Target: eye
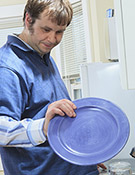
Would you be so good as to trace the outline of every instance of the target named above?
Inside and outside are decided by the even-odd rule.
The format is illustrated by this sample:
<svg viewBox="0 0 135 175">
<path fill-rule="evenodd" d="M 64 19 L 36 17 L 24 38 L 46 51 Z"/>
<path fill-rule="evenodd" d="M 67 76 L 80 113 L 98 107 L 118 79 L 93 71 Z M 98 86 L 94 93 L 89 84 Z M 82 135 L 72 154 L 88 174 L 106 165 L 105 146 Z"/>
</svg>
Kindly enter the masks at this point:
<svg viewBox="0 0 135 175">
<path fill-rule="evenodd" d="M 49 32 L 51 30 L 46 28 L 44 30 L 45 32 Z"/>
<path fill-rule="evenodd" d="M 55 33 L 59 34 L 63 34 L 65 32 L 63 31 L 58 31 Z"/>
<path fill-rule="evenodd" d="M 50 29 L 48 28 L 41 27 L 42 31 L 45 32 L 50 32 Z"/>
</svg>

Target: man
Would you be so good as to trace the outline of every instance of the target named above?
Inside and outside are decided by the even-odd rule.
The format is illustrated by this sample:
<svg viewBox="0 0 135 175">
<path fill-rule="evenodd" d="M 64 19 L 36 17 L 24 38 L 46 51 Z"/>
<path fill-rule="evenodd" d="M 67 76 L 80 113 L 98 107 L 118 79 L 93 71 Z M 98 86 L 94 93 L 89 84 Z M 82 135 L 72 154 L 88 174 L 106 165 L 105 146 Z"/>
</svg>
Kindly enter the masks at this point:
<svg viewBox="0 0 135 175">
<path fill-rule="evenodd" d="M 0 148 L 3 166 L 5 175 L 90 175 L 90 174 L 94 175 L 98 174 L 97 165 L 89 166 L 79 166 L 68 163 L 55 154 L 52 149 L 51 149 L 47 140 L 47 132 L 49 121 L 57 114 L 63 116 L 66 114 L 70 117 L 75 117 L 76 115 L 74 111 L 77 107 L 71 102 L 67 91 L 61 79 L 55 63 L 50 54 L 51 49 L 60 43 L 64 32 L 71 21 L 73 12 L 72 13 L 72 8 L 68 0 L 28 0 L 24 12 L 24 29 L 21 34 L 17 35 L 9 36 L 7 42 L 0 50 L 0 144 L 1 148 Z"/>
</svg>

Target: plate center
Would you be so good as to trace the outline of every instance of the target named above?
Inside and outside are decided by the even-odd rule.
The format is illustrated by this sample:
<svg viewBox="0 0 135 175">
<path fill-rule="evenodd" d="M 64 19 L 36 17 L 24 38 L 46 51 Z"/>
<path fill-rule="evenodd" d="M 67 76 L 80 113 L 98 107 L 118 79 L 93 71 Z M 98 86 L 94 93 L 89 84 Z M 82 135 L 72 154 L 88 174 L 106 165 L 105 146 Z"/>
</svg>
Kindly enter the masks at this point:
<svg viewBox="0 0 135 175">
<path fill-rule="evenodd" d="M 117 137 L 118 132 L 118 128 L 117 123 L 115 119 L 111 113 L 101 108 L 89 107 L 83 107 L 85 108 L 81 108 L 76 111 L 77 117 L 75 118 L 67 118 L 63 120 L 59 126 L 58 132 L 59 136 L 60 142 L 64 148 L 68 151 L 73 153 L 76 154 L 88 155 L 90 153 L 94 152 L 94 150 L 99 150 L 99 151 L 108 145 L 113 143 L 114 135 Z M 111 130 L 111 133 L 106 131 Z"/>
</svg>

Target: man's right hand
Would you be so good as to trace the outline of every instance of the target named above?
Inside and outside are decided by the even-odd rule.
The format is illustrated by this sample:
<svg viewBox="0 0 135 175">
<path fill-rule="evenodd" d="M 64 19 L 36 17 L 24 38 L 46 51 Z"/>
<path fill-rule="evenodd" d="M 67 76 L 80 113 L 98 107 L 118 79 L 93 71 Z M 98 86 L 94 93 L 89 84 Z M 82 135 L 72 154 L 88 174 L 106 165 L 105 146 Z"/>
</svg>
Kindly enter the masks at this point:
<svg viewBox="0 0 135 175">
<path fill-rule="evenodd" d="M 76 113 L 74 111 L 76 108 L 75 104 L 69 100 L 67 99 L 61 99 L 63 100 L 56 101 L 50 104 L 48 107 L 45 117 L 45 121 L 43 129 L 46 136 L 47 136 L 47 132 L 49 123 L 52 118 L 56 116 L 54 115 L 57 115 L 64 116 L 65 114 L 70 117 L 76 117 Z"/>
</svg>

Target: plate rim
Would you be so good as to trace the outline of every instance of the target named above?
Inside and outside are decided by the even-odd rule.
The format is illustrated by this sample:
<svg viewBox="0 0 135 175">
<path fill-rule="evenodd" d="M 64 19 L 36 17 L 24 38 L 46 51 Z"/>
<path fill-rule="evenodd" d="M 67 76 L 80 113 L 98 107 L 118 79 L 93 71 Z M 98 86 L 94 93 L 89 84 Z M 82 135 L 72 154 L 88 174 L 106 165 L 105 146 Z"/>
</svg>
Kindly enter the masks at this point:
<svg viewBox="0 0 135 175">
<path fill-rule="evenodd" d="M 60 149 L 59 151 L 56 145 L 55 146 L 52 140 L 51 139 L 56 136 L 54 136 L 54 134 L 52 138 L 51 129 L 52 125 L 59 120 L 61 122 L 63 120 L 65 120 L 65 117 L 58 116 L 58 115 L 53 118 L 50 122 L 48 128 L 48 140 L 51 147 L 55 153 L 63 159 L 71 163 L 78 165 L 91 165 L 101 163 L 110 159 L 117 155 L 124 147 L 126 144 L 128 140 L 130 132 L 130 126 L 129 121 L 126 115 L 117 105 L 110 101 L 102 98 L 92 97 L 87 97 L 89 98 L 84 98 L 76 100 L 73 101 L 73 102 L 77 107 L 79 110 L 81 107 L 89 107 L 88 101 L 94 103 L 95 101 L 102 102 L 106 103 L 114 107 L 119 111 L 117 112 L 121 112 L 122 116 L 126 118 L 123 118 L 126 120 L 127 124 L 126 129 L 127 127 L 126 135 L 124 139 L 123 144 L 121 144 L 121 146 L 117 148 L 117 152 L 116 149 L 114 154 L 114 152 L 108 156 L 106 155 L 105 157 L 107 158 L 100 158 L 103 160 L 95 161 L 97 160 L 92 160 L 86 163 L 87 162 L 81 162 L 73 160 L 70 159 L 72 158 L 67 158 L 67 153 L 65 152 L 63 153 L 63 149 L 61 153 Z M 56 137 L 55 144 L 56 142 L 58 143 L 59 138 Z M 84 102 L 86 102 L 87 100 L 87 105 L 84 105 L 83 101 Z M 97 105 L 101 108 L 101 106 Z M 105 107 L 105 109 L 103 108 L 105 111 L 106 109 Z M 75 156 L 71 156 L 69 157 L 73 157 Z M 65 154 L 66 156 L 62 155 Z M 118 123 L 120 122 L 118 121 L 117 121 Z M 116 118 L 115 115 L 114 117 Z M 67 115 L 66 117 L 68 117 Z M 82 105 L 83 103 L 83 106 Z M 120 125 L 121 127 L 121 124 Z M 81 158 L 82 160 L 82 157 Z"/>
</svg>

